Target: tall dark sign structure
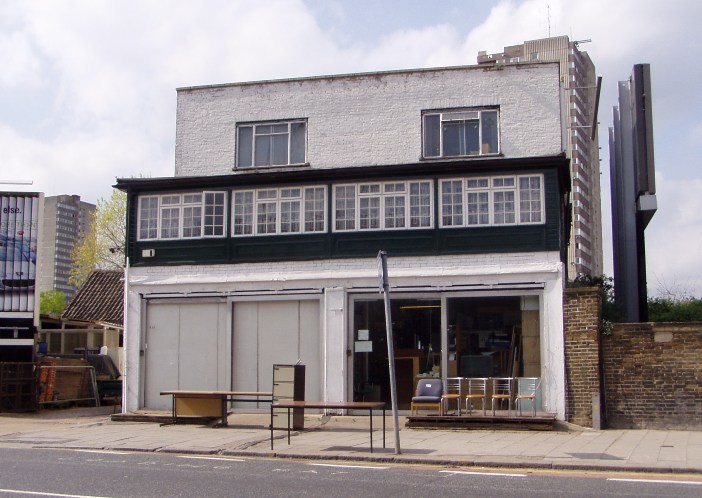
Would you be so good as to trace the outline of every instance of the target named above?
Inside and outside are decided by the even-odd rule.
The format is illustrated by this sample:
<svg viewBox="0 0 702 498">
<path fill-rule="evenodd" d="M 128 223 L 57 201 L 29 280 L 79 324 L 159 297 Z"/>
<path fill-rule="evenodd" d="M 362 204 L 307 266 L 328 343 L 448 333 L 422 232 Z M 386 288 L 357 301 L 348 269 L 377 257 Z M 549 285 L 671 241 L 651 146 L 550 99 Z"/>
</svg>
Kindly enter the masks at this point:
<svg viewBox="0 0 702 498">
<path fill-rule="evenodd" d="M 631 322 L 644 322 L 648 320 L 647 305 L 646 271 L 644 230 L 657 210 L 655 191 L 655 174 L 653 140 L 650 64 L 636 64 L 629 80 L 618 82 L 619 106 L 613 108 L 613 126 L 609 129 L 613 243 L 615 299 L 624 320 Z"/>
<path fill-rule="evenodd" d="M 34 327 L 38 317 L 38 303 L 36 289 L 39 224 L 42 209 L 43 195 L 39 193 L 24 193 L 0 192 L 0 362 L 32 361 L 34 346 Z"/>
</svg>

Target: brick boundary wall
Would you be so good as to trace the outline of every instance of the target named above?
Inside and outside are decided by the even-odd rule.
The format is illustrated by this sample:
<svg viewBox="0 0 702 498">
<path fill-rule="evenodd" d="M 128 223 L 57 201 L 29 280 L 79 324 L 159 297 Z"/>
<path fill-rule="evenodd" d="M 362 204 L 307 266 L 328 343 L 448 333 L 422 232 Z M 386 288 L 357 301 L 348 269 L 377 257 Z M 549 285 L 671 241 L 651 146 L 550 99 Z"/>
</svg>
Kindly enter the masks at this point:
<svg viewBox="0 0 702 498">
<path fill-rule="evenodd" d="M 593 427 L 593 395 L 600 393 L 601 378 L 599 365 L 600 349 L 598 338 L 601 319 L 601 296 L 599 287 L 589 287 L 585 288 L 567 288 L 564 294 L 564 339 L 566 386 L 566 420 L 577 425 Z"/>
<path fill-rule="evenodd" d="M 702 430 L 702 322 L 690 323 L 661 323 L 615 324 L 612 334 L 602 336 L 602 342 L 607 425 L 612 428 Z"/>
</svg>

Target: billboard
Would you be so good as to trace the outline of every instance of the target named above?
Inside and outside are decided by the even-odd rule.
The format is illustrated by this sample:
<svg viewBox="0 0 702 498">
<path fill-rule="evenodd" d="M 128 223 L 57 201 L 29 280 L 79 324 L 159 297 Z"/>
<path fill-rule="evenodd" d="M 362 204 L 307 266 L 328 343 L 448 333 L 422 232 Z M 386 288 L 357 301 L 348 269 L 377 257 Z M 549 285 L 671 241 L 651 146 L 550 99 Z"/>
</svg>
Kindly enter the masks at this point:
<svg viewBox="0 0 702 498">
<path fill-rule="evenodd" d="M 0 312 L 5 316 L 12 316 L 14 312 L 23 315 L 34 312 L 36 297 L 36 277 L 40 208 L 41 195 L 37 193 L 11 193 L 1 192 L 0 197 Z"/>
</svg>

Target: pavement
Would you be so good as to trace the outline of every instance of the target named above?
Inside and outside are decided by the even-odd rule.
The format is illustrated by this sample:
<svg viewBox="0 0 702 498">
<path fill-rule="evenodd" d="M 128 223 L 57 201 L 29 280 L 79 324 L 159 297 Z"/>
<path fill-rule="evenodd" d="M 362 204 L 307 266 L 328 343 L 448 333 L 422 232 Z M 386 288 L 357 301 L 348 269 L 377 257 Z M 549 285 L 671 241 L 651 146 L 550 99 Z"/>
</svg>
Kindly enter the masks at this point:
<svg viewBox="0 0 702 498">
<path fill-rule="evenodd" d="M 157 422 L 171 412 L 138 412 L 122 421 L 113 420 L 111 407 L 92 408 L 44 409 L 35 413 L 16 414 L 0 413 L 0 447 L 44 448 L 160 452 L 226 456 L 356 461 L 384 463 L 430 464 L 457 467 L 556 469 L 595 471 L 614 471 L 689 474 L 702 474 L 702 431 L 652 430 L 592 430 L 561 423 L 553 431 L 406 428 L 404 416 L 399 418 L 400 453 L 396 454 L 395 435 L 390 414 L 386 418 L 386 448 L 383 449 L 381 416 L 374 416 L 373 453 L 369 451 L 368 416 L 328 416 L 305 413 L 305 431 L 292 431 L 289 446 L 285 430 L 275 431 L 272 450 L 269 429 L 269 413 L 236 413 L 229 416 L 229 426 L 218 428 L 194 424 L 161 425 Z M 149 420 L 145 422 L 129 421 L 134 419 Z"/>
</svg>

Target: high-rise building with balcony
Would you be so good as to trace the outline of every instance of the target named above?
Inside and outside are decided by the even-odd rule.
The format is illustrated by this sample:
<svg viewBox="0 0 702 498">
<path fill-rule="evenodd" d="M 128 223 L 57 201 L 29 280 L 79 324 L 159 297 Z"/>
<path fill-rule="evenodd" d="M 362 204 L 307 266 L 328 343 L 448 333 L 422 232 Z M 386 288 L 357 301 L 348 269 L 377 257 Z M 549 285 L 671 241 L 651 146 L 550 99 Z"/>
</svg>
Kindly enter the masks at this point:
<svg viewBox="0 0 702 498">
<path fill-rule="evenodd" d="M 508 64 L 531 63 L 538 61 L 556 61 L 560 63 L 561 82 L 564 92 L 564 103 L 567 149 L 571 162 L 571 181 L 572 187 L 571 212 L 572 222 L 568 252 L 568 278 L 573 279 L 582 274 L 593 276 L 602 275 L 603 270 L 599 146 L 597 131 L 598 82 L 594 64 L 587 53 L 578 48 L 585 41 L 570 41 L 567 35 L 528 41 L 522 44 L 504 47 L 503 53 L 491 54 L 481 51 L 478 55 L 478 64 Z"/>
<path fill-rule="evenodd" d="M 78 289 L 68 283 L 72 261 L 71 255 L 74 248 L 81 243 L 90 228 L 91 216 L 95 209 L 96 205 L 81 201 L 79 195 L 61 195 L 45 197 L 42 228 L 40 240 L 37 280 L 40 292 L 56 289 L 63 292 L 69 301 Z"/>
</svg>

